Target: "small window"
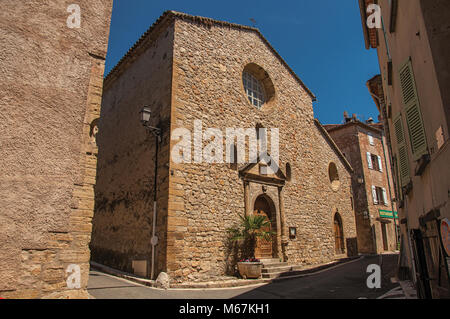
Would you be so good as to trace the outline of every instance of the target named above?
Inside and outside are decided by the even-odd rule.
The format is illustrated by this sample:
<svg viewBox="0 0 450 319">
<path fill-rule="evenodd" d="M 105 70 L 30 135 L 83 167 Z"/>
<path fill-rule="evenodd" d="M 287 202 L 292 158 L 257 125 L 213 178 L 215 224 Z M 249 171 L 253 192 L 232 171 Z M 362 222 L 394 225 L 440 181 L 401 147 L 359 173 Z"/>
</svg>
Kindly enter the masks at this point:
<svg viewBox="0 0 450 319">
<path fill-rule="evenodd" d="M 237 147 L 235 143 L 231 144 L 233 145 L 230 145 L 229 159 L 230 169 L 234 170 L 238 170 L 238 160 L 237 151 Z"/>
<path fill-rule="evenodd" d="M 374 205 L 388 205 L 387 193 L 385 188 L 378 187 L 376 186 L 372 186 L 372 193 Z"/>
<path fill-rule="evenodd" d="M 286 177 L 287 181 L 291 181 L 292 179 L 292 172 L 290 163 L 287 163 L 286 166 Z"/>
<path fill-rule="evenodd" d="M 371 154 L 371 158 L 373 165 L 373 169 L 378 171 L 380 170 L 379 165 L 378 156 Z"/>
<path fill-rule="evenodd" d="M 380 156 L 372 154 L 369 152 L 367 152 L 367 157 L 368 165 L 369 169 L 371 169 L 382 172 L 383 171 L 382 166 L 382 161 Z"/>
<path fill-rule="evenodd" d="M 370 133 L 369 132 L 368 137 L 370 145 L 374 146 L 375 144 L 373 135 Z"/>
<path fill-rule="evenodd" d="M 264 88 L 261 82 L 253 76 L 253 75 L 246 71 L 244 71 L 243 74 L 243 83 L 245 91 L 250 102 L 253 105 L 257 108 L 260 109 L 265 102 L 265 95 Z"/>
<path fill-rule="evenodd" d="M 390 33 L 394 33 L 396 28 L 397 15 L 398 7 L 398 0 L 390 0 L 390 11 L 391 9 L 390 16 L 390 29 L 389 27 Z"/>
</svg>

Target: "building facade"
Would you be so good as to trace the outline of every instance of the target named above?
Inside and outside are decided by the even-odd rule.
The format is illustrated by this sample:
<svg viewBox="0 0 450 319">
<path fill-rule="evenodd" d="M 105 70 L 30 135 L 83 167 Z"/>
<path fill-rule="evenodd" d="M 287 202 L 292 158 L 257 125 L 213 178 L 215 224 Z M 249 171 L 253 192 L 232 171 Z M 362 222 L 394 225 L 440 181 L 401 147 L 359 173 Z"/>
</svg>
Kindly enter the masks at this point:
<svg viewBox="0 0 450 319">
<path fill-rule="evenodd" d="M 366 24 L 369 14 L 366 10 L 371 1 L 360 1 L 366 48 L 377 48 L 380 70 L 380 76 L 372 78 L 368 83 L 368 87 L 386 124 L 394 173 L 394 181 L 402 233 L 403 254 L 409 268 L 408 272 L 416 284 L 421 298 L 446 298 L 450 297 L 449 270 L 449 258 L 450 254 L 448 228 L 450 213 L 450 149 L 449 145 L 450 87 L 449 57 L 450 51 L 450 3 L 445 0 L 426 1 L 422 0 L 400 1 L 381 0 L 377 2 L 380 7 L 380 28 L 371 28 Z"/>
<path fill-rule="evenodd" d="M 110 0 L 78 1 L 81 20 L 77 19 L 77 8 L 72 10 L 65 1 L 19 1 L 7 0 L 2 2 L 0 16 L 0 68 L 2 72 L 0 87 L 1 134 L 0 179 L 0 298 L 87 298 L 87 284 L 89 272 L 91 221 L 93 214 L 97 148 L 95 143 L 96 125 L 100 112 L 102 86 L 112 4 Z"/>
<path fill-rule="evenodd" d="M 167 272 L 173 282 L 200 281 L 233 274 L 238 255 L 226 231 L 238 223 L 240 215 L 257 213 L 267 215 L 274 233 L 272 244 L 258 247 L 256 257 L 277 259 L 294 264 L 317 264 L 357 253 L 355 219 L 351 204 L 351 166 L 313 114 L 312 103 L 314 96 L 257 29 L 225 22 L 169 11 L 160 17 L 105 79 L 98 143 L 99 147 L 98 176 L 96 187 L 96 204 L 91 245 L 93 260 L 112 267 L 154 278 L 161 272 Z M 249 137 L 242 143 L 247 146 L 253 138 L 268 143 L 269 159 L 262 160 L 258 153 L 255 162 L 247 152 L 240 163 L 227 163 L 226 159 L 238 157 L 228 150 L 239 143 L 235 138 L 231 144 L 222 141 L 227 128 L 246 129 Z M 139 112 L 145 105 L 152 109 L 151 126 L 161 129 L 160 142 L 139 123 Z M 273 150 L 277 150 L 279 158 L 277 170 L 264 170 L 275 158 Z M 267 139 L 256 134 L 258 128 L 266 128 L 269 135 Z M 278 149 L 271 135 L 279 130 Z M 179 161 L 174 154 L 182 154 L 183 161 Z M 213 158 L 212 162 L 205 162 L 205 158 Z M 155 197 L 156 201 L 155 216 L 153 202 Z"/>
<path fill-rule="evenodd" d="M 397 232 L 396 227 L 398 218 L 394 200 L 395 195 L 392 186 L 392 178 L 389 159 L 382 124 L 376 123 L 363 123 L 355 117 L 350 118 L 345 115 L 344 124 L 330 125 L 324 125 L 330 135 L 339 147 L 354 169 L 352 181 L 353 199 L 357 230 L 358 246 L 358 252 L 366 254 L 379 254 L 385 252 L 397 250 Z"/>
</svg>

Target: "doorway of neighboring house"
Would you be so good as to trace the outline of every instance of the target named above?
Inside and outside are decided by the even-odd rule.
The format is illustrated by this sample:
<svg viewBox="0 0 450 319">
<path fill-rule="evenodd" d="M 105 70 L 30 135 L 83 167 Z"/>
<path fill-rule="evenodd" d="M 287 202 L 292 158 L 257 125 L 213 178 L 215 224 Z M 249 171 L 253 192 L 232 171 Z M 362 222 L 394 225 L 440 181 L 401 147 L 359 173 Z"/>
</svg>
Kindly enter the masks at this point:
<svg viewBox="0 0 450 319">
<path fill-rule="evenodd" d="M 339 214 L 340 213 L 336 213 L 334 217 L 334 225 L 335 245 L 335 253 L 338 255 L 344 254 L 345 252 L 344 237 L 343 231 L 342 220 Z"/>
<path fill-rule="evenodd" d="M 389 249 L 388 243 L 387 230 L 387 224 L 382 222 L 381 225 L 382 234 L 383 246 L 384 251 L 388 251 Z"/>
<path fill-rule="evenodd" d="M 426 262 L 426 258 L 424 250 L 423 236 L 422 232 L 418 229 L 412 229 L 411 232 L 413 242 L 413 246 L 414 260 L 415 264 L 418 293 L 420 299 L 432 299 L 432 295 L 428 270 Z"/>
<path fill-rule="evenodd" d="M 275 223 L 273 219 L 274 213 L 272 211 L 270 203 L 269 204 L 270 199 L 263 195 L 260 195 L 256 200 L 254 206 L 254 214 L 257 215 L 263 216 L 269 221 L 269 225 L 263 230 L 270 231 L 276 229 L 274 226 Z M 257 238 L 255 250 L 255 257 L 261 259 L 269 259 L 273 257 L 273 242 L 266 240 L 262 238 Z"/>
</svg>

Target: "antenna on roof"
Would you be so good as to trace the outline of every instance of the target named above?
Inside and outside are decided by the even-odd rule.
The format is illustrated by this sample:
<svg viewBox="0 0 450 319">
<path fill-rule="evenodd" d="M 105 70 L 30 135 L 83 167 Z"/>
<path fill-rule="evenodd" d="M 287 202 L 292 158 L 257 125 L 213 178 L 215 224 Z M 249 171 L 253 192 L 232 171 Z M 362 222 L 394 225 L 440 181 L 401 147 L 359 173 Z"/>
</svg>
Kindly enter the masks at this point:
<svg viewBox="0 0 450 319">
<path fill-rule="evenodd" d="M 248 19 L 252 22 L 252 24 L 253 28 L 256 28 L 257 24 L 256 20 L 253 18 Z"/>
</svg>

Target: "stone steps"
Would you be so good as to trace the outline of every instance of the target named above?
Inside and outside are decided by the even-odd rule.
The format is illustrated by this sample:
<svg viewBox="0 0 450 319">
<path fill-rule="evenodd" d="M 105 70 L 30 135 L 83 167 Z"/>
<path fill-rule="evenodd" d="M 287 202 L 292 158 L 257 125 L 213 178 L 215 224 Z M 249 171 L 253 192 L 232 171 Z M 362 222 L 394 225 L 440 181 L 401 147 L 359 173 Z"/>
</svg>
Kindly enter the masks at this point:
<svg viewBox="0 0 450 319">
<path fill-rule="evenodd" d="M 287 263 L 285 262 L 280 262 L 280 260 L 278 259 L 272 258 L 274 259 L 262 259 L 261 262 L 263 263 L 262 274 L 262 278 L 265 279 L 277 278 L 281 276 L 283 274 L 291 272 L 294 268 Z"/>
<path fill-rule="evenodd" d="M 262 273 L 264 274 L 273 273 L 277 273 L 288 272 L 293 270 L 293 267 L 288 265 L 282 265 L 284 266 L 279 266 L 266 268 L 262 268 Z"/>
</svg>

